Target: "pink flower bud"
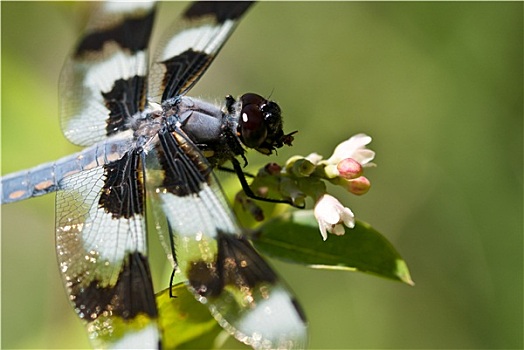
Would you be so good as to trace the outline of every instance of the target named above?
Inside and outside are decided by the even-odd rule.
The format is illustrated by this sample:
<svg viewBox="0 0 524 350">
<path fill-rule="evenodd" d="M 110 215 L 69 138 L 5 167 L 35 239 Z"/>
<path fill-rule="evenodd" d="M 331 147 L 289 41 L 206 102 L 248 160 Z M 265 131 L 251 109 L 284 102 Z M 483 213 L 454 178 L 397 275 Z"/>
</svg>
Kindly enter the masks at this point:
<svg viewBox="0 0 524 350">
<path fill-rule="evenodd" d="M 342 160 L 337 164 L 337 169 L 341 177 L 342 177 L 349 180 L 354 179 L 362 175 L 362 167 L 360 163 L 355 160 L 351 158 L 346 158 Z"/>
<path fill-rule="evenodd" d="M 365 177 L 364 176 L 360 176 L 360 177 L 348 181 L 348 191 L 356 195 L 363 195 L 363 194 L 367 193 L 370 188 L 371 185 L 369 180 Z"/>
<path fill-rule="evenodd" d="M 268 163 L 265 167 L 265 169 L 269 175 L 273 176 L 277 175 L 281 172 L 282 168 L 281 167 L 278 163 L 272 162 L 273 163 Z"/>
</svg>

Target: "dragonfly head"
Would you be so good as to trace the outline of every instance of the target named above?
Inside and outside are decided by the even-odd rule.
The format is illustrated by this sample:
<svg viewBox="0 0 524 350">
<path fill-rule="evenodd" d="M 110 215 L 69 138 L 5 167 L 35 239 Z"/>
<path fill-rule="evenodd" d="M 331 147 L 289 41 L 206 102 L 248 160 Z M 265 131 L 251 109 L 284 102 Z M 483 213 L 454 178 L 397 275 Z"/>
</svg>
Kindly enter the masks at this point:
<svg viewBox="0 0 524 350">
<path fill-rule="evenodd" d="M 255 149 L 261 153 L 268 155 L 272 153 L 275 149 L 280 148 L 284 145 L 291 145 L 295 131 L 289 134 L 284 134 L 282 121 L 281 110 L 276 102 L 268 100 L 257 94 L 251 93 L 246 93 L 240 97 L 241 108 L 240 119 L 239 117 L 237 132 L 241 141 L 246 147 Z"/>
</svg>

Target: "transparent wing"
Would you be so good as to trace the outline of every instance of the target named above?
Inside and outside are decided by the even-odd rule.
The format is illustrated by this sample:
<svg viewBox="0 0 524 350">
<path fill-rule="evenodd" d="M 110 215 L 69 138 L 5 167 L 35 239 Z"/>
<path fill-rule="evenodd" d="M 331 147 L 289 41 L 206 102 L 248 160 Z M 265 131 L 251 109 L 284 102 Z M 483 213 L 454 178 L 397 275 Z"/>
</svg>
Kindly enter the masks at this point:
<svg viewBox="0 0 524 350">
<path fill-rule="evenodd" d="M 105 2 L 100 4 L 89 20 L 86 30 L 70 57 L 65 62 L 60 79 L 60 103 L 61 125 L 65 136 L 73 143 L 84 146 L 89 145 L 130 127 L 130 121 L 144 109 L 146 103 L 148 60 L 147 48 L 149 41 L 155 13 L 155 3 L 150 2 Z"/>
<path fill-rule="evenodd" d="M 193 3 L 165 34 L 163 42 L 155 56 L 148 82 L 150 87 L 149 95 L 152 101 L 159 103 L 167 99 L 184 94 L 196 83 L 206 70 L 236 27 L 240 18 L 253 3 L 246 1 L 237 2 L 233 1 L 203 1 Z"/>
<path fill-rule="evenodd" d="M 179 133 L 160 132 L 156 148 L 149 153 L 147 161 L 147 178 L 152 190 L 152 201 L 157 201 L 175 233 L 174 242 L 178 267 L 187 281 L 188 287 L 199 301 L 205 304 L 222 327 L 239 340 L 256 348 L 304 348 L 307 344 L 307 327 L 303 313 L 291 292 L 273 270 L 242 235 L 206 160 L 192 143 Z"/>
<path fill-rule="evenodd" d="M 95 347 L 147 348 L 157 348 L 161 342 L 157 324 L 157 311 L 147 256 L 146 231 L 144 216 L 144 195 L 141 159 L 136 152 L 131 151 L 125 154 L 119 159 L 97 167 L 68 176 L 60 181 L 56 207 L 56 247 L 59 264 L 65 286 L 75 310 L 80 318 L 85 321 L 92 342 Z"/>
</svg>

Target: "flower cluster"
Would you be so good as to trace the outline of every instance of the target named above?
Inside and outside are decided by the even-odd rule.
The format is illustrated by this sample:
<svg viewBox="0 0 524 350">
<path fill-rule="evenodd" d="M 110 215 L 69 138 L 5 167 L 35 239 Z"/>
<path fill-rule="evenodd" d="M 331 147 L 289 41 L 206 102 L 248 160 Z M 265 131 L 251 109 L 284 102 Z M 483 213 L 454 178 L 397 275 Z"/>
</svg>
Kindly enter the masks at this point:
<svg viewBox="0 0 524 350">
<path fill-rule="evenodd" d="M 355 224 L 355 217 L 352 211 L 343 205 L 334 197 L 328 194 L 325 182 L 329 182 L 335 185 L 341 186 L 351 193 L 357 195 L 364 195 L 370 189 L 370 182 L 363 174 L 365 168 L 376 166 L 372 161 L 376 153 L 366 147 L 372 140 L 370 136 L 363 134 L 357 134 L 337 146 L 330 158 L 325 159 L 317 153 L 313 153 L 305 157 L 295 156 L 289 159 L 284 167 L 272 163 L 260 170 L 251 185 L 258 195 L 268 198 L 276 196 L 281 198 L 297 207 L 304 207 L 306 197 L 311 197 L 315 200 L 314 213 L 323 239 L 327 240 L 327 232 L 339 235 L 344 235 L 344 227 L 353 228 Z M 242 202 L 245 208 L 261 217 L 258 206 L 245 197 Z"/>
<path fill-rule="evenodd" d="M 312 154 L 306 157 L 306 158 L 318 167 L 323 167 L 325 177 L 335 184 L 342 186 L 352 193 L 358 195 L 366 194 L 370 187 L 370 181 L 363 174 L 364 168 L 376 166 L 371 162 L 374 158 L 375 152 L 365 147 L 372 141 L 370 136 L 363 134 L 356 134 L 336 147 L 332 156 L 326 160 L 322 160 L 321 156 L 317 154 Z M 349 208 L 345 207 L 334 197 L 326 193 L 322 193 L 316 199 L 314 214 L 319 224 L 319 229 L 324 240 L 327 240 L 327 232 L 342 236 L 345 232 L 342 224 L 349 228 L 353 228 L 355 224 L 355 218 L 353 213 Z"/>
</svg>

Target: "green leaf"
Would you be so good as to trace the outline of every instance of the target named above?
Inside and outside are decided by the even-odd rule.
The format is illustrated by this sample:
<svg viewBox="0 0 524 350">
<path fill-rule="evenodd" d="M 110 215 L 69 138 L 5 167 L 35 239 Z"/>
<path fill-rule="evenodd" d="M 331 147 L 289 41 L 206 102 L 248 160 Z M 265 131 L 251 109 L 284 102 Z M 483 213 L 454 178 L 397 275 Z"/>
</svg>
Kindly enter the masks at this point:
<svg viewBox="0 0 524 350">
<path fill-rule="evenodd" d="M 210 349 L 216 347 L 216 338 L 223 330 L 211 315 L 207 307 L 197 301 L 187 288 L 184 283 L 180 283 L 172 287 L 174 298 L 169 297 L 169 288 L 157 293 L 156 297 L 159 314 L 160 325 L 163 331 L 162 341 L 164 349 Z"/>
<path fill-rule="evenodd" d="M 413 286 L 407 265 L 389 241 L 367 223 L 357 221 L 353 229 L 345 228 L 345 234 L 341 236 L 330 235 L 326 241 L 322 240 L 317 222 L 312 211 L 292 211 L 268 221 L 259 228 L 253 238 L 254 245 L 261 252 L 269 256 L 289 262 L 305 265 L 313 268 L 357 271 L 374 274 L 379 276 L 404 282 Z"/>
</svg>

